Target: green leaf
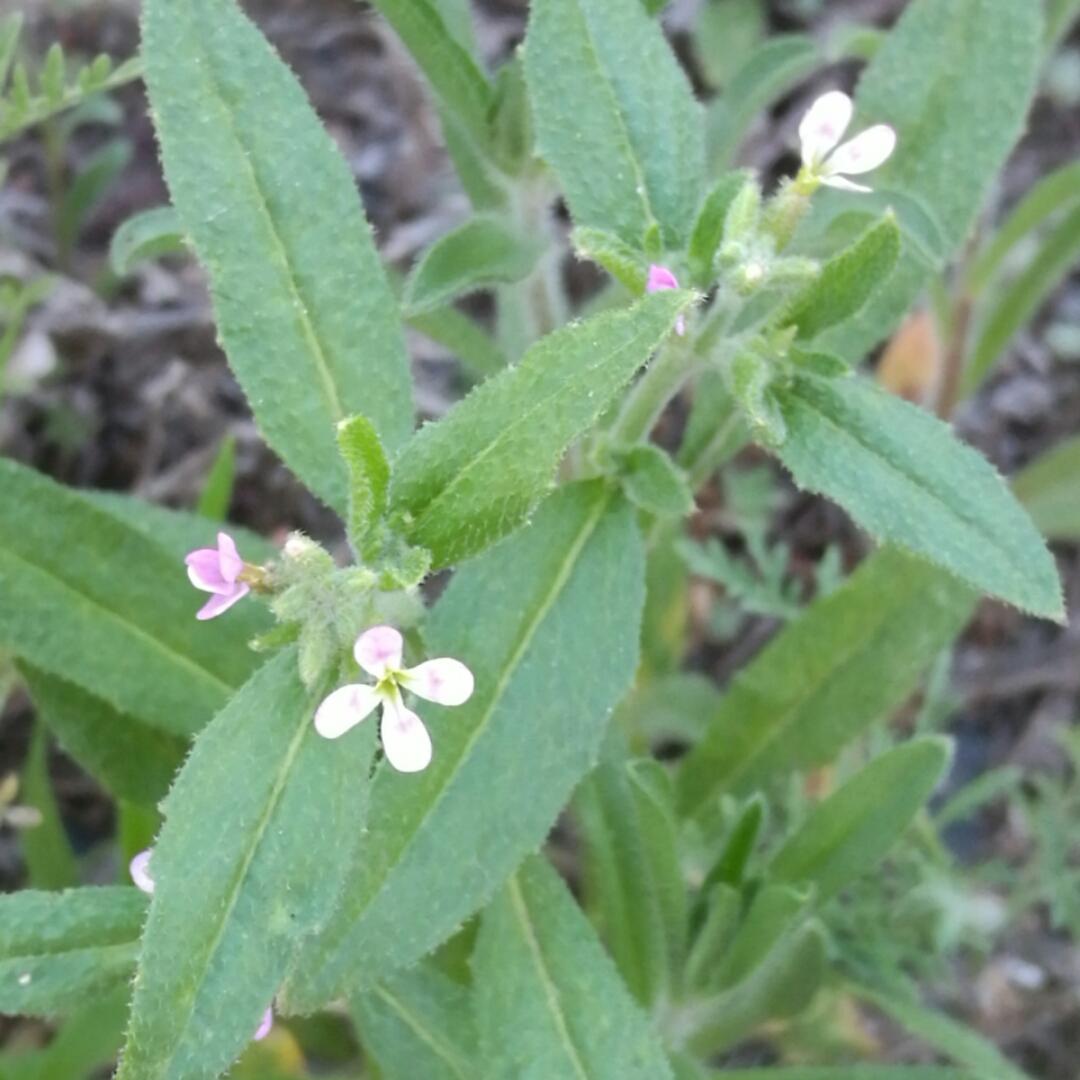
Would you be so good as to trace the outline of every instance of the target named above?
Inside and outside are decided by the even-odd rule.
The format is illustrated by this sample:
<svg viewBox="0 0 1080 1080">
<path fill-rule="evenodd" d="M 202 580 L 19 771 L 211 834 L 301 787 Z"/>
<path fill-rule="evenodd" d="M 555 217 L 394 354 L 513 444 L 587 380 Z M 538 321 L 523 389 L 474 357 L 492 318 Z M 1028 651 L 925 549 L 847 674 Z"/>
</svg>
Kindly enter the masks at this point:
<svg viewBox="0 0 1080 1080">
<path fill-rule="evenodd" d="M 363 558 L 369 550 L 374 532 L 385 512 L 390 470 L 383 449 L 373 425 L 363 416 L 358 415 L 340 423 L 337 435 L 339 448 L 347 466 L 350 480 L 347 525 L 348 535 L 355 551 Z"/>
<path fill-rule="evenodd" d="M 1003 164 L 1022 131 L 1036 85 L 1042 50 L 1042 5 L 1002 0 L 911 0 L 862 75 L 855 98 L 860 121 L 890 123 L 898 133 L 897 150 L 871 181 L 880 198 L 895 205 L 905 237 L 901 255 L 891 278 L 856 318 L 826 336 L 827 347 L 855 360 L 892 331 L 935 272 L 965 243 Z M 928 260 L 905 224 L 904 201 L 929 209 L 940 237 Z M 814 211 L 826 217 L 850 206 L 850 197 L 839 192 Z"/>
<path fill-rule="evenodd" d="M 1062 441 L 1025 468 L 1013 478 L 1013 491 L 1030 514 L 1043 535 L 1051 539 L 1074 540 L 1080 537 L 1080 436 Z"/>
<path fill-rule="evenodd" d="M 665 245 L 678 248 L 688 234 L 699 202 L 704 176 L 701 111 L 659 25 L 648 17 L 639 0 L 534 0 L 525 43 L 525 72 L 535 123 L 539 153 L 554 168 L 576 224 L 609 230 L 633 247 L 640 247 L 647 230 L 659 224 Z"/>
<path fill-rule="evenodd" d="M 810 890 L 767 883 L 756 891 L 727 949 L 714 970 L 709 973 L 709 985 L 716 989 L 726 989 L 739 983 L 752 973 L 765 959 L 776 943 L 804 922 L 810 899 Z"/>
<path fill-rule="evenodd" d="M 20 844 L 27 868 L 31 888 L 57 890 L 78 884 L 78 868 L 61 819 L 48 768 L 48 736 L 43 724 L 37 723 L 34 727 L 20 785 L 20 803 L 37 810 L 41 820 L 38 824 L 21 831 Z"/>
<path fill-rule="evenodd" d="M 378 1066 L 383 1080 L 474 1080 L 477 1075 L 475 1026 L 470 991 L 449 978 L 430 962 L 424 962 L 411 969 L 390 977 L 369 991 L 357 993 L 350 998 L 351 1010 L 357 1021 L 363 1045 Z"/>
<path fill-rule="evenodd" d="M 501 283 L 512 283 L 524 279 L 533 270 L 542 249 L 537 242 L 519 235 L 502 220 L 492 217 L 477 217 L 444 235 L 427 250 L 410 274 L 405 285 L 403 301 L 407 317 L 430 311 L 469 293 Z"/>
<path fill-rule="evenodd" d="M 580 227 L 573 230 L 570 239 L 576 255 L 580 258 L 595 262 L 602 267 L 634 296 L 645 294 L 648 275 L 648 263 L 644 256 L 633 247 L 612 234 L 600 229 Z"/>
<path fill-rule="evenodd" d="M 672 1024 L 672 1041 L 677 1045 L 684 1045 L 703 1057 L 712 1056 L 748 1035 L 767 1020 L 786 1018 L 800 1013 L 810 1004 L 823 979 L 826 961 L 824 935 L 816 920 L 807 920 L 777 939 L 762 961 L 743 979 L 729 988 L 714 995 L 695 1000 L 678 1014 Z"/>
<path fill-rule="evenodd" d="M 1047 175 L 1030 188 L 974 259 L 967 271 L 967 288 L 978 296 L 993 280 L 1018 244 L 1060 212 L 1068 209 L 1080 199 L 1080 162 L 1070 162 Z"/>
<path fill-rule="evenodd" d="M 209 627 L 194 620 L 199 597 L 186 578 L 182 563 L 156 544 L 71 491 L 11 461 L 2 460 L 0 472 L 0 644 L 44 671 L 75 683 L 118 708 L 170 733 L 189 734 L 199 729 L 252 667 L 243 620 L 223 619 Z"/>
<path fill-rule="evenodd" d="M 447 23 L 441 3 L 434 3 L 430 0 L 374 0 L 374 5 L 401 38 L 430 83 L 443 107 L 461 123 L 479 149 L 485 147 L 489 140 L 488 120 L 493 100 L 491 87 L 483 73 Z"/>
<path fill-rule="evenodd" d="M 926 412 L 859 378 L 825 380 L 800 374 L 788 385 L 776 388 L 789 433 L 778 453 L 800 487 L 835 499 L 873 536 L 903 547 L 938 564 L 976 588 L 1034 614 L 1060 621 L 1065 615 L 1056 565 L 1034 525 L 992 467 L 976 452 L 956 439 L 948 427 Z"/>
<path fill-rule="evenodd" d="M 490 335 L 471 318 L 453 307 L 444 307 L 419 315 L 409 315 L 407 319 L 408 325 L 449 350 L 462 363 L 473 378 L 482 379 L 495 374 L 509 366 L 509 360 L 496 344 Z"/>
<path fill-rule="evenodd" d="M 767 812 L 767 805 L 760 793 L 755 793 L 740 809 L 724 841 L 724 845 L 716 861 L 710 869 L 702 888 L 707 889 L 714 884 L 721 883 L 736 887 L 741 886 Z"/>
<path fill-rule="evenodd" d="M 631 993 L 645 1006 L 671 993 L 686 943 L 687 921 L 685 887 L 678 861 L 677 833 L 667 775 L 650 775 L 645 761 L 632 764 L 614 738 L 608 756 L 580 787 L 573 803 L 584 846 L 584 884 L 586 904 Z"/>
<path fill-rule="evenodd" d="M 373 981 L 416 960 L 442 941 L 489 898 L 526 853 L 537 849 L 574 787 L 596 759 L 610 711 L 629 687 L 637 663 L 644 569 L 642 543 L 631 509 L 598 483 L 567 487 L 543 504 L 529 528 L 459 571 L 436 606 L 426 629 L 427 653 L 460 657 L 475 672 L 476 690 L 467 704 L 443 715 L 437 707 L 425 706 L 435 743 L 434 761 L 424 773 L 408 777 L 383 768 L 376 779 L 368 830 L 339 911 L 285 991 L 289 1008 L 314 1009 L 359 978 Z M 553 672 L 558 681 L 559 694 L 550 693 Z"/>
<path fill-rule="evenodd" d="M 745 58 L 765 37 L 766 21 L 762 0 L 707 0 L 698 15 L 693 37 L 694 51 L 705 79 L 715 88 L 722 89 L 739 69 Z"/>
<path fill-rule="evenodd" d="M 1016 279 L 1002 285 L 999 290 L 992 290 L 988 299 L 992 307 L 980 330 L 965 368 L 962 383 L 962 394 L 970 394 L 980 385 L 1013 338 L 1036 314 L 1080 259 L 1080 206 L 1076 206 L 1065 219 L 1052 229 L 1033 254 L 1029 265 Z"/>
<path fill-rule="evenodd" d="M 693 496 L 684 473 L 675 465 L 670 456 L 658 447 L 650 444 L 643 444 L 617 454 L 622 488 L 628 498 L 639 508 L 660 518 L 685 516 L 693 511 L 695 505 Z"/>
<path fill-rule="evenodd" d="M 127 139 L 116 139 L 107 143 L 89 157 L 84 167 L 64 191 L 57 213 L 56 226 L 57 243 L 62 253 L 70 253 L 85 222 L 111 186 L 130 161 L 132 156 L 132 145 Z"/>
<path fill-rule="evenodd" d="M 348 743 L 326 741 L 315 733 L 311 720 L 317 700 L 298 680 L 296 649 L 288 648 L 264 666 L 199 737 L 164 805 L 165 822 L 149 862 L 155 888 L 144 936 L 127 1040 L 117 1080 L 218 1076 L 248 1043 L 303 939 L 323 924 L 338 896 L 353 847 L 364 829 L 374 725 L 364 725 Z"/>
<path fill-rule="evenodd" d="M 725 91 L 710 104 L 706 117 L 709 161 L 712 170 L 728 169 L 751 122 L 769 106 L 787 93 L 821 65 L 822 57 L 818 45 L 807 35 L 788 34 L 771 36 L 749 54 L 731 77 Z"/>
<path fill-rule="evenodd" d="M 232 498 L 235 477 L 236 451 L 236 441 L 230 434 L 222 439 L 201 491 L 196 510 L 198 514 L 213 520 L 225 521 Z"/>
<path fill-rule="evenodd" d="M 806 340 L 812 339 L 825 330 L 855 315 L 885 281 L 896 263 L 900 251 L 901 237 L 895 216 L 890 212 L 869 228 L 851 245 L 824 263 L 818 278 L 796 297 L 783 320 L 798 327 L 797 337 Z"/>
<path fill-rule="evenodd" d="M 137 956 L 139 935 L 145 915 L 146 898 L 132 887 L 92 887 L 58 892 L 23 891 L 0 897 L 0 1013 L 20 1015 L 60 1015 L 81 1007 L 93 995 L 101 994 L 129 979 Z"/>
<path fill-rule="evenodd" d="M 950 758 L 950 742 L 942 737 L 919 738 L 885 753 L 863 768 L 816 808 L 773 857 L 768 868 L 769 877 L 778 881 L 814 884 L 819 903 L 829 899 L 856 878 L 874 869 L 904 832 L 942 778 Z"/>
<path fill-rule="evenodd" d="M 151 807 L 165 795 L 186 751 L 185 740 L 148 726 L 133 716 L 121 712 L 73 684 L 51 675 L 25 662 L 19 662 L 18 668 L 40 717 L 60 742 L 64 750 L 116 797 Z"/>
<path fill-rule="evenodd" d="M 850 989 L 859 997 L 878 1007 L 895 1021 L 927 1043 L 969 1069 L 973 1080 L 1029 1080 L 1028 1075 L 1016 1067 L 1003 1056 L 994 1044 L 974 1030 L 953 1020 L 944 1013 L 924 1007 L 917 1002 L 878 992 L 864 986 L 848 985 Z"/>
<path fill-rule="evenodd" d="M 866 1066 L 778 1067 L 725 1070 L 707 1075 L 721 1077 L 725 1080 L 971 1080 L 970 1074 L 955 1069 L 935 1066 L 888 1066 L 875 1064 Z"/>
<path fill-rule="evenodd" d="M 482 1068 L 484 1080 L 516 1080 L 527 1075 L 584 1080 L 671 1080 L 670 1068 L 646 1016 L 632 1000 L 590 926 L 552 868 L 539 857 L 530 858 L 485 912 L 473 961 Z"/>
<path fill-rule="evenodd" d="M 626 312 L 606 313 L 548 335 L 530 349 L 519 364 L 482 384 L 438 422 L 424 426 L 395 461 L 390 499 L 391 513 L 400 517 L 408 541 L 432 550 L 436 567 L 460 561 L 487 546 L 520 525 L 550 485 L 559 459 L 573 440 L 588 430 L 624 385 L 670 331 L 678 314 L 693 298 L 687 292 L 669 291 L 646 297 Z"/>
<path fill-rule="evenodd" d="M 24 17 L 21 12 L 17 11 L 6 16 L 0 23 L 0 92 L 3 92 L 8 73 L 17 53 Z"/>
<path fill-rule="evenodd" d="M 683 761 L 679 778 L 681 804 L 686 811 L 698 811 L 720 792 L 746 793 L 794 768 L 808 768 L 829 761 L 866 727 L 898 706 L 914 690 L 920 675 L 965 623 L 974 605 L 974 595 L 952 577 L 913 557 L 887 547 L 868 558 L 840 588 L 814 603 L 771 642 L 737 677 L 721 702 L 704 739 Z"/>
<path fill-rule="evenodd" d="M 109 250 L 109 262 L 114 273 L 119 277 L 127 276 L 139 263 L 162 255 L 186 252 L 185 236 L 178 214 L 171 206 L 159 206 L 139 212 L 124 221 L 113 234 Z"/>
<path fill-rule="evenodd" d="M 231 365 L 270 444 L 313 491 L 341 512 L 346 504 L 346 476 L 334 442 L 334 424 L 356 412 L 369 416 L 384 444 L 393 450 L 405 440 L 413 425 L 408 363 L 397 309 L 360 206 L 351 172 L 310 106 L 294 76 L 231 0 L 149 0 L 144 10 L 143 43 L 148 90 L 173 203 L 209 276 L 219 331 Z"/>
<path fill-rule="evenodd" d="M 714 260 L 722 238 L 729 209 L 736 197 L 745 187 L 749 179 L 746 173 L 738 170 L 724 174 L 708 194 L 699 211 L 689 242 L 688 257 L 692 284 L 703 289 L 711 287 L 715 280 Z"/>
</svg>

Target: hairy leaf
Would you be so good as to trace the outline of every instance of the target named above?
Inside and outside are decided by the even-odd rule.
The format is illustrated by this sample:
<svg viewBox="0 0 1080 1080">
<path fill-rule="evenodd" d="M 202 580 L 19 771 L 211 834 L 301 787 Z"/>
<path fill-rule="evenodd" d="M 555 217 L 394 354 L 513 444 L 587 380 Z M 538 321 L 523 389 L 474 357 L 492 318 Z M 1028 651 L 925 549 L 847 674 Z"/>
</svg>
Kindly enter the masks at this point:
<svg viewBox="0 0 1080 1080">
<path fill-rule="evenodd" d="M 131 887 L 92 887 L 58 892 L 21 891 L 0 898 L 0 1013 L 31 1015 L 59 1015 L 83 1005 L 89 996 L 102 993 L 129 979 L 137 957 L 139 936 L 146 911 L 146 897 Z"/>
<path fill-rule="evenodd" d="M 629 310 L 600 315 L 550 334 L 531 348 L 519 364 L 481 385 L 438 422 L 426 426 L 413 438 L 394 464 L 390 501 L 391 511 L 401 517 L 408 540 L 432 551 L 436 566 L 448 565 L 474 554 L 521 524 L 551 484 L 558 461 L 572 441 L 586 431 L 671 329 L 678 314 L 691 300 L 691 293 L 669 291 L 646 297 Z"/>
<path fill-rule="evenodd" d="M 403 336 L 393 297 L 380 264 L 347 165 L 315 115 L 295 78 L 232 0 L 151 0 L 144 6 L 143 47 L 150 99 L 171 196 L 184 228 L 209 275 L 219 331 L 231 365 L 271 446 L 315 493 L 343 513 L 346 505 L 346 472 L 334 445 L 335 424 L 351 414 L 364 413 L 390 449 L 400 446 L 412 428 L 411 391 Z"/>
<path fill-rule="evenodd" d="M 156 885 L 144 938 L 129 1027 L 118 1080 L 215 1077 L 227 1069 L 252 1036 L 292 960 L 299 942 L 322 924 L 336 901 L 352 849 L 364 827 L 374 726 L 367 723 L 346 743 L 324 740 L 313 730 L 312 717 L 317 700 L 299 682 L 295 649 L 289 648 L 264 665 L 200 736 L 164 805 L 165 821 L 148 868 Z"/>
<path fill-rule="evenodd" d="M 531 7 L 525 46 L 525 72 L 535 123 L 539 153 L 556 171 L 576 224 L 610 230 L 631 246 L 640 246 L 647 231 L 659 224 L 667 246 L 677 247 L 688 235 L 701 193 L 704 168 L 701 113 L 686 78 L 656 22 L 649 18 L 639 0 L 535 0 Z"/>
<path fill-rule="evenodd" d="M 859 378 L 827 379 L 798 375 L 791 384 L 776 389 L 789 433 L 778 453 L 800 487 L 835 499 L 872 535 L 903 547 L 938 564 L 976 588 L 1034 614 L 1061 621 L 1065 615 L 1056 565 L 1033 523 L 986 460 L 955 438 L 948 427 L 926 412 Z"/>
<path fill-rule="evenodd" d="M 745 793 L 793 768 L 804 768 L 830 761 L 845 744 L 904 700 L 913 691 L 923 670 L 960 629 L 974 607 L 974 595 L 951 576 L 899 551 L 886 548 L 868 558 L 840 588 L 814 603 L 771 642 L 737 677 L 724 697 L 703 741 L 684 760 L 678 780 L 684 810 L 698 810 L 719 792 Z"/>
<path fill-rule="evenodd" d="M 583 1080 L 670 1080 L 671 1073 L 656 1035 L 650 1029 L 648 1018 L 633 1001 L 591 927 L 552 868 L 538 856 L 528 860 L 484 914 L 474 956 L 474 974 L 483 1074 L 487 1080 L 516 1080 L 527 1075 Z"/>
<path fill-rule="evenodd" d="M 210 627 L 194 620 L 200 597 L 187 580 L 182 561 L 76 493 L 5 459 L 0 462 L 0 644 L 46 672 L 64 678 L 151 725 L 176 734 L 190 734 L 202 726 L 253 666 L 246 644 L 244 620 L 224 619 Z"/>
<path fill-rule="evenodd" d="M 406 776 L 383 769 L 376 778 L 368 830 L 339 911 L 286 990 L 286 1005 L 303 1010 L 313 1009 L 359 979 L 374 981 L 430 951 L 488 899 L 524 856 L 538 847 L 578 781 L 595 761 L 610 712 L 630 684 L 637 661 L 644 567 L 641 540 L 630 508 L 596 483 L 565 488 L 545 503 L 528 529 L 458 572 L 433 611 L 427 630 L 428 653 L 458 656 L 475 672 L 476 690 L 466 705 L 448 712 L 425 704 L 435 746 L 433 763 L 420 775 Z"/>
</svg>

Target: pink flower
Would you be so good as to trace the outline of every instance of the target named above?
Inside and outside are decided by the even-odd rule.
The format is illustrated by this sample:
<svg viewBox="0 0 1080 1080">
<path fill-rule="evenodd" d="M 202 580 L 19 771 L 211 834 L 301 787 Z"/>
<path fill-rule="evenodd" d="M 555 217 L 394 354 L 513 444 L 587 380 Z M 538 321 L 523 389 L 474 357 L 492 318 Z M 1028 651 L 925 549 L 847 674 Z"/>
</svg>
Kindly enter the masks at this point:
<svg viewBox="0 0 1080 1080">
<path fill-rule="evenodd" d="M 190 552 L 185 558 L 189 579 L 196 588 L 213 594 L 208 602 L 197 612 L 196 619 L 207 620 L 222 614 L 250 592 L 250 586 L 239 579 L 245 565 L 232 538 L 224 532 L 218 532 L 218 548 L 203 548 Z"/>
<path fill-rule="evenodd" d="M 447 706 L 462 705 L 475 689 L 473 675 L 464 664 L 454 658 L 436 658 L 407 669 L 402 669 L 403 639 L 397 630 L 388 626 L 376 626 L 359 635 L 354 647 L 354 655 L 361 668 L 376 680 L 375 685 L 349 684 L 334 691 L 320 704 L 314 719 L 316 730 L 325 738 L 338 738 L 364 719 L 378 706 L 382 706 L 380 736 L 387 759 L 394 768 L 403 772 L 422 771 L 433 757 L 431 739 L 421 719 L 404 705 L 400 691 L 408 690 L 420 697 Z"/>
<path fill-rule="evenodd" d="M 149 872 L 149 864 L 153 849 L 146 849 L 133 857 L 129 865 L 129 872 L 133 882 L 137 888 L 147 894 L 153 894 L 155 887 L 155 883 Z"/>
<path fill-rule="evenodd" d="M 868 172 L 879 167 L 891 156 L 896 144 L 896 133 L 886 124 L 872 126 L 850 140 L 838 146 L 852 119 L 854 103 L 841 91 L 831 91 L 818 98 L 811 106 L 799 125 L 802 163 L 806 172 L 825 185 L 849 191 L 870 192 L 870 188 L 850 181 L 845 177 Z"/>
<path fill-rule="evenodd" d="M 647 280 L 647 293 L 654 293 L 660 291 L 679 289 L 679 284 L 677 278 L 669 269 L 658 264 L 650 264 Z M 675 326 L 676 333 L 680 336 L 684 336 L 686 328 L 684 315 L 680 314 L 677 319 Z"/>
<path fill-rule="evenodd" d="M 253 1041 L 260 1041 L 266 1037 L 270 1032 L 273 1026 L 274 1019 L 273 1008 L 267 1008 L 253 1036 Z"/>
</svg>

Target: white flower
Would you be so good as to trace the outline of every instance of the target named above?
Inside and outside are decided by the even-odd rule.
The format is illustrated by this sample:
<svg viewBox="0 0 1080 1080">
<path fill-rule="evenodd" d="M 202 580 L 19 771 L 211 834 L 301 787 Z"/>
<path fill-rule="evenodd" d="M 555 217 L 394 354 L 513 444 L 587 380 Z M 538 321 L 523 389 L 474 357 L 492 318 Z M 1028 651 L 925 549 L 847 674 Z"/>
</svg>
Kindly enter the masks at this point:
<svg viewBox="0 0 1080 1080">
<path fill-rule="evenodd" d="M 848 191 L 869 192 L 870 188 L 850 181 L 846 176 L 863 174 L 879 167 L 891 156 L 896 144 L 896 133 L 886 124 L 874 125 L 843 144 L 838 146 L 852 119 L 853 103 L 847 95 L 839 91 L 831 91 L 821 96 L 812 104 L 799 125 L 802 164 L 806 173 L 823 184 Z"/>
<path fill-rule="evenodd" d="M 403 639 L 397 630 L 388 626 L 376 626 L 359 635 L 354 647 L 354 655 L 361 668 L 376 680 L 375 685 L 349 684 L 334 691 L 320 704 L 314 719 L 316 730 L 326 738 L 338 738 L 367 717 L 378 705 L 382 705 L 380 735 L 387 761 L 401 772 L 415 772 L 425 769 L 432 757 L 431 739 L 421 719 L 404 705 L 401 692 L 407 690 L 422 698 L 447 706 L 461 705 L 471 696 L 474 686 L 473 674 L 462 662 L 451 658 L 431 659 L 409 669 L 402 669 Z"/>
<path fill-rule="evenodd" d="M 149 864 L 153 849 L 146 849 L 135 855 L 129 863 L 129 872 L 133 882 L 137 888 L 147 894 L 153 894 L 155 886 L 154 881 L 149 872 Z"/>
</svg>

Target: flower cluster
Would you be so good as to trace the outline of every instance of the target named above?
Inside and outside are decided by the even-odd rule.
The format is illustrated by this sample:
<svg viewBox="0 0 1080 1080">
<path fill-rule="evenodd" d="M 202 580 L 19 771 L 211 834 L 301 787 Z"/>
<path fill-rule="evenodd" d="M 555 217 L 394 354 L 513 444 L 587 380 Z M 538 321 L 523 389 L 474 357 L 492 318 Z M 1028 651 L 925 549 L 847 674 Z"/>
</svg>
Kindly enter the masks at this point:
<svg viewBox="0 0 1080 1080">
<path fill-rule="evenodd" d="M 139 890 L 147 894 L 153 894 L 155 890 L 155 883 L 149 871 L 149 866 L 152 855 L 152 849 L 147 849 L 134 856 L 129 865 L 129 872 L 133 882 Z M 254 1041 L 259 1041 L 265 1038 L 270 1032 L 273 1026 L 274 1017 L 272 1007 L 266 1009 L 252 1037 Z"/>
<path fill-rule="evenodd" d="M 432 745 L 429 733 L 418 715 L 405 706 L 401 691 L 408 691 L 423 699 L 447 706 L 459 706 L 469 699 L 475 687 L 472 672 L 460 661 L 447 657 L 432 659 L 411 668 L 402 668 L 403 636 L 391 626 L 376 626 L 359 635 L 354 647 L 354 656 L 361 669 L 374 678 L 375 684 L 351 683 L 334 690 L 321 704 L 314 717 L 315 728 L 321 736 L 332 739 L 342 736 L 381 705 L 380 737 L 387 760 L 396 769 L 403 772 L 417 772 L 427 767 L 432 757 Z"/>
</svg>

